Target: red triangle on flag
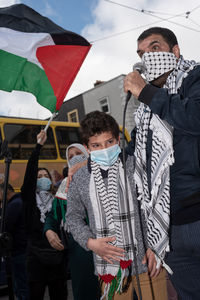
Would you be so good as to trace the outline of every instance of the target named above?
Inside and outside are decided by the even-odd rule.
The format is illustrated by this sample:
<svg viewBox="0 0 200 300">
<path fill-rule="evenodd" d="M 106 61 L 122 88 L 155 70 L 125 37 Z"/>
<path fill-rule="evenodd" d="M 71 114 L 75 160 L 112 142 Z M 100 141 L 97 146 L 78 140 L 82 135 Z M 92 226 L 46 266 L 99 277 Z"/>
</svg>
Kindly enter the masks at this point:
<svg viewBox="0 0 200 300">
<path fill-rule="evenodd" d="M 37 49 L 36 55 L 43 68 L 50 83 L 54 91 L 54 93 L 57 99 L 56 110 L 59 110 L 67 93 L 77 74 L 87 54 L 90 49 L 91 45 L 87 46 L 73 45 L 53 45 L 49 46 L 44 46 Z"/>
</svg>

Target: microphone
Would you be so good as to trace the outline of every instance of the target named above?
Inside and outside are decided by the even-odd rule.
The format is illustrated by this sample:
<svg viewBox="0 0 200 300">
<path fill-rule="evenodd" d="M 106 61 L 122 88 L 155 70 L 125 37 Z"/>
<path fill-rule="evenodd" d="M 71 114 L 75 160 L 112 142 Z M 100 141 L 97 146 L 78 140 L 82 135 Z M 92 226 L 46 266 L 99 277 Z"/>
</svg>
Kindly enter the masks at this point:
<svg viewBox="0 0 200 300">
<path fill-rule="evenodd" d="M 133 71 L 137 70 L 139 73 L 139 74 L 143 74 L 144 73 L 146 69 L 142 62 L 138 62 L 134 64 L 133 67 Z M 128 102 L 130 100 L 131 96 L 132 95 L 130 91 L 128 91 L 127 94 L 126 98 L 126 102 Z"/>
<path fill-rule="evenodd" d="M 136 70 L 141 74 L 143 74 L 144 73 L 146 69 L 143 63 L 141 62 L 137 62 L 139 63 L 135 63 L 133 66 L 133 71 Z"/>
</svg>

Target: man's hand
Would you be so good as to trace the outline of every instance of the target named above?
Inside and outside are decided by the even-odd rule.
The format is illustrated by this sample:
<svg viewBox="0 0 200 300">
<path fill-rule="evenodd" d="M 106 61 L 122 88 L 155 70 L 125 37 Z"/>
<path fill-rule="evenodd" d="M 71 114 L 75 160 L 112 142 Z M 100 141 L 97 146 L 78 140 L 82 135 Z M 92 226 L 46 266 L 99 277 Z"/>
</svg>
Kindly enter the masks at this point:
<svg viewBox="0 0 200 300">
<path fill-rule="evenodd" d="M 64 250 L 64 247 L 59 237 L 55 232 L 51 230 L 47 230 L 46 233 L 45 233 L 48 240 L 50 244 L 54 249 L 62 251 L 60 250 Z"/>
<path fill-rule="evenodd" d="M 126 251 L 123 249 L 109 244 L 109 242 L 113 242 L 115 239 L 115 237 L 107 237 L 105 238 L 101 238 L 95 239 L 89 238 L 87 243 L 87 247 L 105 260 L 109 263 L 113 264 L 113 262 L 112 260 L 120 261 L 120 258 L 124 258 L 125 255 L 123 253 Z"/>
<path fill-rule="evenodd" d="M 41 130 L 39 134 L 37 136 L 37 143 L 43 145 L 44 145 L 45 141 L 46 143 L 47 135 L 45 130 Z"/>
<path fill-rule="evenodd" d="M 137 100 L 143 88 L 145 87 L 146 83 L 144 79 L 142 77 L 137 70 L 135 70 L 127 75 L 124 79 L 124 91 L 127 93 L 129 90 Z"/>
<path fill-rule="evenodd" d="M 144 265 L 146 262 L 148 269 L 148 270 L 150 277 L 157 277 L 159 275 L 161 268 L 160 266 L 157 270 L 156 267 L 157 263 L 156 260 L 155 255 L 151 249 L 149 248 L 148 248 L 142 262 Z"/>
</svg>

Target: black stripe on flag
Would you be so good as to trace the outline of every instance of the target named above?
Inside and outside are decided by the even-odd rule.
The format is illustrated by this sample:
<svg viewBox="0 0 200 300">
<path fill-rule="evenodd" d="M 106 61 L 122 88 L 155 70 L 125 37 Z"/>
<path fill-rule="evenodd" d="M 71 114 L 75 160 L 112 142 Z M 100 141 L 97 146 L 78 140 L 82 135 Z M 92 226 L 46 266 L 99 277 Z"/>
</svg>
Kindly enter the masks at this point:
<svg viewBox="0 0 200 300">
<path fill-rule="evenodd" d="M 41 15 L 37 12 L 31 8 L 23 4 L 17 4 L 7 7 L 0 8 L 0 27 L 8 28 L 14 30 L 29 33 L 47 33 L 51 34 L 52 38 L 57 45 L 74 45 L 89 46 L 90 44 L 86 39 L 79 35 L 70 31 L 64 29 L 53 22 L 49 19 Z"/>
</svg>

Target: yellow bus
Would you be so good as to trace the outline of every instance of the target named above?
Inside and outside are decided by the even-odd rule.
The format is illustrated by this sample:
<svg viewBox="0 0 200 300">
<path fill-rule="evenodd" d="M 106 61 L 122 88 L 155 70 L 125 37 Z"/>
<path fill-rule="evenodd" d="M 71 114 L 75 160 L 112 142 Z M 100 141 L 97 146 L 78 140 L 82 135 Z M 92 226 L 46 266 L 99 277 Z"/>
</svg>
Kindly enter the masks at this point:
<svg viewBox="0 0 200 300">
<path fill-rule="evenodd" d="M 16 191 L 20 191 L 22 185 L 27 162 L 36 144 L 36 137 L 42 128 L 44 128 L 48 121 L 31 119 L 4 117 L 0 117 L 0 143 L 5 139 L 8 141 L 8 147 L 12 155 L 12 161 L 10 165 L 9 179 L 9 183 L 14 187 Z M 61 179 L 63 168 L 67 166 L 66 155 L 66 147 L 73 143 L 80 143 L 81 141 L 79 130 L 79 123 L 73 123 L 56 121 L 52 121 L 47 132 L 47 140 L 40 153 L 39 164 L 40 167 L 46 167 L 50 172 L 53 178 L 54 184 Z M 4 159 L 0 159 L 0 182 L 4 181 L 5 163 Z M 126 130 L 126 140 L 129 141 L 130 137 Z M 121 126 L 119 130 L 122 130 Z"/>
</svg>

